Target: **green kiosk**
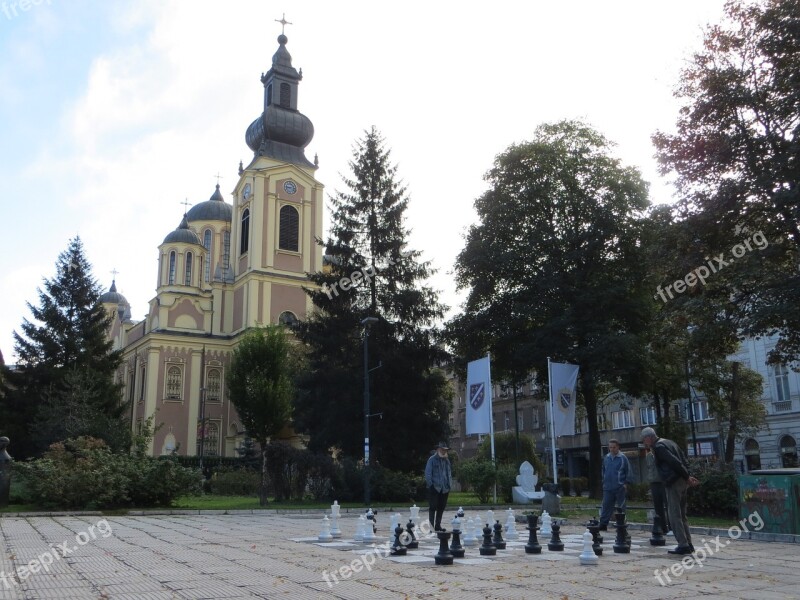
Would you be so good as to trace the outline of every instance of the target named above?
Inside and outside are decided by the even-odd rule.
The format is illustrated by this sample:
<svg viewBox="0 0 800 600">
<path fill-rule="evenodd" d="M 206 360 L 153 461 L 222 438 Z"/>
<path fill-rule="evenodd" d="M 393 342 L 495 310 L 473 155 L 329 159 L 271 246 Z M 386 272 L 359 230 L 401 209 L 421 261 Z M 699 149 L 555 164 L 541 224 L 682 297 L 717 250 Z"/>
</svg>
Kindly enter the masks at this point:
<svg viewBox="0 0 800 600">
<path fill-rule="evenodd" d="M 764 526 L 762 531 L 771 533 L 800 534 L 800 469 L 796 468 L 754 470 L 739 477 L 740 518 L 744 518 L 757 511 L 763 520 Z"/>
</svg>

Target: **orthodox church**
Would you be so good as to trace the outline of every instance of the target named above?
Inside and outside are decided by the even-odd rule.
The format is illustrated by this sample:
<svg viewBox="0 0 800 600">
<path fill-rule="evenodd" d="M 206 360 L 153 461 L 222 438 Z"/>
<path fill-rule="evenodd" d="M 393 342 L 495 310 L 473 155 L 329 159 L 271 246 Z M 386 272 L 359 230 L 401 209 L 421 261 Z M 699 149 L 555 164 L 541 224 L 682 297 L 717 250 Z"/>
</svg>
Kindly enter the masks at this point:
<svg viewBox="0 0 800 600">
<path fill-rule="evenodd" d="M 112 286 L 99 300 L 113 317 L 109 335 L 124 357 L 118 375 L 131 410 L 131 426 L 135 432 L 152 416 L 154 425 L 161 425 L 149 448 L 152 455 L 172 454 L 232 457 L 246 434 L 226 393 L 226 371 L 233 349 L 248 328 L 303 319 L 312 306 L 303 288 L 312 285 L 305 274 L 322 268 L 322 250 L 315 240 L 322 237 L 323 185 L 314 178 L 317 167 L 303 153 L 315 133 L 311 121 L 298 110 L 298 88 L 303 75 L 293 67 L 285 35 L 280 34 L 270 70 L 261 76 L 264 92 L 263 112 L 247 127 L 245 138 L 254 156 L 246 168 L 240 161 L 238 181 L 232 192 L 232 205 L 226 202 L 219 185 L 208 200 L 192 206 L 175 230 L 168 233 L 158 248 L 157 288 L 144 321 L 132 322 L 129 302 Z"/>
</svg>

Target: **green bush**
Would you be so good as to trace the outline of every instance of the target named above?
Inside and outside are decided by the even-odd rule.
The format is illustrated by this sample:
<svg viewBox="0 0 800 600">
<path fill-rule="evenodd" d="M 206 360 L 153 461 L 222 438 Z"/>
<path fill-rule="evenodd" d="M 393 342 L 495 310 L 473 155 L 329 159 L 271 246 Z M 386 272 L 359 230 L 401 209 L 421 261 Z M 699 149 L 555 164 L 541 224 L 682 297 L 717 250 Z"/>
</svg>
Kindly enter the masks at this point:
<svg viewBox="0 0 800 600">
<path fill-rule="evenodd" d="M 480 503 L 484 504 L 488 503 L 490 496 L 492 495 L 497 475 L 494 465 L 489 460 L 482 460 L 477 457 L 469 460 L 462 461 L 459 470 L 459 480 L 461 484 L 475 493 Z"/>
<path fill-rule="evenodd" d="M 687 512 L 692 515 L 718 517 L 737 517 L 739 505 L 738 498 L 738 483 L 735 471 L 731 465 L 727 465 L 694 461 L 690 465 L 690 473 L 700 481 L 700 486 L 689 488 L 687 500 Z"/>
<path fill-rule="evenodd" d="M 546 470 L 545 466 L 536 453 L 534 437 L 529 434 L 519 433 L 519 460 L 516 455 L 516 433 L 499 433 L 494 435 L 495 459 L 495 465 L 512 465 L 518 471 L 519 466 L 526 460 L 532 464 L 536 473 L 541 476 Z M 478 448 L 476 458 L 486 461 L 491 461 L 491 444 L 487 436 Z"/>
<path fill-rule="evenodd" d="M 646 483 L 636 483 L 628 484 L 626 498 L 628 502 L 646 502 L 650 499 L 649 496 L 650 484 L 645 482 Z"/>
<path fill-rule="evenodd" d="M 501 495 L 503 503 L 513 503 L 513 487 L 517 485 L 516 481 L 516 477 L 518 474 L 518 469 L 511 465 L 501 465 L 497 467 L 496 474 L 497 487 L 498 495 Z"/>
<path fill-rule="evenodd" d="M 261 474 L 251 469 L 241 469 L 221 470 L 214 473 L 208 481 L 209 493 L 215 495 L 230 495 L 257 496 L 259 490 L 261 479 Z"/>
<path fill-rule="evenodd" d="M 112 453 L 103 440 L 87 437 L 80 437 L 53 444 L 41 459 L 18 463 L 15 467 L 21 474 L 30 495 L 36 504 L 46 507 L 78 509 L 100 509 L 130 506 L 146 506 L 169 505 L 178 496 L 195 493 L 199 490 L 200 472 L 185 469 L 173 461 L 162 461 L 153 458 Z"/>
</svg>

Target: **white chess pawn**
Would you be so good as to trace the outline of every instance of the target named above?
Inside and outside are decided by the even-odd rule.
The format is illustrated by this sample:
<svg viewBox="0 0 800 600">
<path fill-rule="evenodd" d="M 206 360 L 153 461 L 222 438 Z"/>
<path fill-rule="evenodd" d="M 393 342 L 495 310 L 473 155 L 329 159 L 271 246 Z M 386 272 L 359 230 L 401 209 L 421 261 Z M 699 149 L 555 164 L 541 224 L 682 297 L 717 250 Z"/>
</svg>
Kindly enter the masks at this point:
<svg viewBox="0 0 800 600">
<path fill-rule="evenodd" d="M 374 522 L 371 517 L 375 517 L 371 507 L 366 514 L 365 519 L 365 526 L 363 540 L 364 543 L 372 543 L 377 539 L 374 530 Z"/>
<path fill-rule="evenodd" d="M 552 518 L 546 510 L 542 514 L 541 519 L 541 523 L 542 523 L 540 531 L 541 535 L 548 535 L 552 534 L 551 524 L 552 522 Z"/>
<path fill-rule="evenodd" d="M 334 501 L 334 503 L 331 507 L 331 530 L 330 532 L 333 538 L 341 538 L 342 533 L 339 527 L 338 521 L 340 516 L 340 505 L 338 505 L 338 501 Z"/>
<path fill-rule="evenodd" d="M 471 517 L 466 520 L 465 534 L 462 540 L 462 545 L 467 546 L 472 546 L 476 543 L 475 532 L 475 520 Z"/>
<path fill-rule="evenodd" d="M 400 518 L 400 513 L 390 514 L 390 541 L 393 540 L 395 530 Z"/>
<path fill-rule="evenodd" d="M 331 524 L 326 514 L 322 521 L 322 528 L 318 537 L 319 541 L 323 542 L 327 542 L 332 541 L 333 538 L 331 534 Z"/>
<path fill-rule="evenodd" d="M 487 513 L 486 521 L 489 527 L 493 529 L 495 522 L 494 514 L 493 510 L 488 510 Z"/>
<path fill-rule="evenodd" d="M 598 565 L 599 560 L 593 549 L 593 537 L 590 531 L 587 529 L 583 535 L 583 550 L 579 557 L 580 565 Z"/>
<path fill-rule="evenodd" d="M 366 518 L 364 514 L 361 514 L 358 519 L 355 535 L 354 535 L 353 539 L 360 542 L 364 540 L 365 531 L 366 527 Z"/>
<path fill-rule="evenodd" d="M 519 539 L 519 535 L 516 530 L 515 523 L 515 517 L 514 512 L 510 507 L 507 512 L 506 531 L 506 539 L 510 541 L 514 541 Z"/>
<path fill-rule="evenodd" d="M 415 503 L 410 509 L 410 517 L 416 526 L 419 526 L 420 522 L 419 517 L 420 507 L 417 507 Z"/>
</svg>

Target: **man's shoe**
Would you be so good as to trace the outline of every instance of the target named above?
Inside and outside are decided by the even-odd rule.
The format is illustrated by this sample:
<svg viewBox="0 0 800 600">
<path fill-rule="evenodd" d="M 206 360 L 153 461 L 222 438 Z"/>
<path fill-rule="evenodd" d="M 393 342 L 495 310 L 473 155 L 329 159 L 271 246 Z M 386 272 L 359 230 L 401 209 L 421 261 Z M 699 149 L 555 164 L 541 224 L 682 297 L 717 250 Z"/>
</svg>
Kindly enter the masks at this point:
<svg viewBox="0 0 800 600">
<path fill-rule="evenodd" d="M 680 555 L 686 555 L 690 554 L 694 552 L 694 548 L 691 546 L 677 546 L 677 547 L 668 551 L 669 554 Z"/>
</svg>

